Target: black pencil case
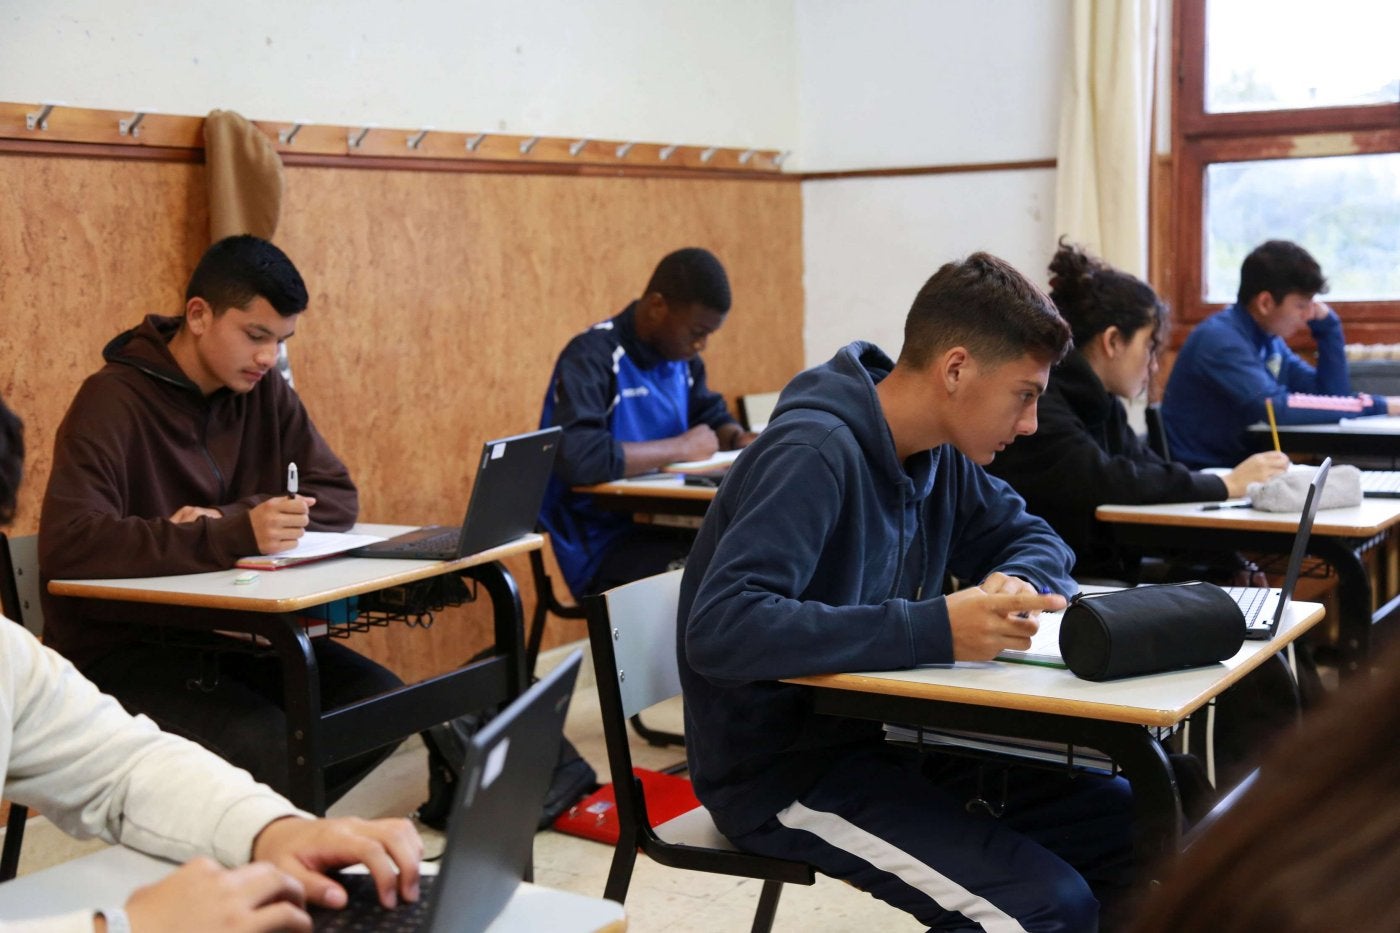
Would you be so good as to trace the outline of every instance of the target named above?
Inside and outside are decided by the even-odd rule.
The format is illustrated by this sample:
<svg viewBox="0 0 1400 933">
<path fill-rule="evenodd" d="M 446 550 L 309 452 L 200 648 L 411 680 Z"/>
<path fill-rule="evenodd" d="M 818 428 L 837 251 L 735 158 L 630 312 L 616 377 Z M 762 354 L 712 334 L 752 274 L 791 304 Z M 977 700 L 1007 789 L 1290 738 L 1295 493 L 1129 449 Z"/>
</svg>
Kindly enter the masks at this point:
<svg viewBox="0 0 1400 933">
<path fill-rule="evenodd" d="M 1176 584 L 1148 585 L 1104 593 L 1079 595 L 1064 612 L 1059 635 L 1060 651 L 1069 669 L 1080 678 L 1101 681 L 1213 664 L 1232 657 L 1242 646 L 1247 629 L 1243 614 L 1233 598 L 1219 587 L 1206 581 Z"/>
</svg>

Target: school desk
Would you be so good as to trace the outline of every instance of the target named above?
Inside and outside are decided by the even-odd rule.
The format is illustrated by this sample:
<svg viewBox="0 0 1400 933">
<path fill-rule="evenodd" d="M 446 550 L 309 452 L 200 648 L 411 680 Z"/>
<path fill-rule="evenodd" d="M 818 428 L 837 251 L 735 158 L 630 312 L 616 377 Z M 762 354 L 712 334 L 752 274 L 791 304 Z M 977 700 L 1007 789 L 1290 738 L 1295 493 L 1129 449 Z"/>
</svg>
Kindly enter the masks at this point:
<svg viewBox="0 0 1400 933">
<path fill-rule="evenodd" d="M 318 815 L 326 811 L 322 767 L 399 740 L 468 711 L 488 707 L 517 696 L 527 686 L 521 601 L 514 579 L 499 560 L 541 548 L 542 536 L 531 533 L 505 545 L 453 561 L 336 557 L 273 571 L 260 571 L 253 583 L 235 583 L 241 569 L 173 576 L 117 579 L 52 580 L 48 589 L 54 595 L 91 600 L 88 611 L 94 618 L 150 623 L 144 606 L 161 604 L 160 624 L 182 629 L 244 633 L 266 639 L 281 661 L 290 769 L 290 798 L 299 806 Z M 450 573 L 478 580 L 492 602 L 496 651 L 494 656 L 345 707 L 322 712 L 317 668 L 310 639 L 298 612 L 306 608 Z M 391 536 L 416 526 L 358 524 L 354 531 Z"/>
<path fill-rule="evenodd" d="M 1292 454 L 1330 455 L 1345 461 L 1349 458 L 1388 460 L 1392 466 L 1400 465 L 1400 416 L 1368 416 L 1345 420 L 1337 423 L 1298 425 L 1278 425 L 1278 435 L 1282 451 Z M 1259 450 L 1273 449 L 1272 436 L 1267 422 L 1248 427 L 1249 442 Z"/>
<path fill-rule="evenodd" d="M 792 683 L 813 687 L 813 709 L 819 713 L 892 723 L 962 730 L 1005 737 L 1049 741 L 1102 751 L 1116 763 L 1133 789 L 1135 853 L 1141 865 L 1154 864 L 1160 856 L 1175 851 L 1181 838 L 1182 806 L 1170 764 L 1153 730 L 1177 725 L 1322 619 L 1321 604 L 1292 602 L 1278 631 L 1270 641 L 1246 641 L 1240 651 L 1227 661 L 1205 667 L 1104 682 L 1083 681 L 1066 669 L 1000 661 L 920 667 L 912 670 L 834 674 L 788 679 Z"/>
<path fill-rule="evenodd" d="M 1400 597 L 1387 591 L 1391 587 L 1373 586 L 1361 552 L 1380 543 L 1380 538 L 1400 523 L 1400 500 L 1366 498 L 1356 507 L 1318 510 L 1308 545 L 1308 553 L 1326 562 L 1337 573 L 1341 669 L 1344 676 L 1356 673 L 1369 653 L 1372 624 L 1400 607 Z M 1239 550 L 1289 554 L 1297 529 L 1299 513 L 1274 513 L 1238 508 L 1206 510 L 1201 502 L 1150 505 L 1101 505 L 1096 511 L 1096 518 L 1111 525 L 1115 540 L 1126 547 L 1149 551 L 1162 549 L 1235 551 Z"/>
</svg>

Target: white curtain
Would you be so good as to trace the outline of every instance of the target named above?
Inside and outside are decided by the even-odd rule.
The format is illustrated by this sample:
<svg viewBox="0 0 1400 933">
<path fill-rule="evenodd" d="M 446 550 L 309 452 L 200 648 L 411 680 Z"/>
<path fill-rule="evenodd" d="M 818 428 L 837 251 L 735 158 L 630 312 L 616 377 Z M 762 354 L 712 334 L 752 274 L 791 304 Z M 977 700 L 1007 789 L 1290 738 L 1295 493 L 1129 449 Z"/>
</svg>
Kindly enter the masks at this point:
<svg viewBox="0 0 1400 933">
<path fill-rule="evenodd" d="M 1148 217 L 1155 45 L 1159 0 L 1073 0 L 1070 55 L 1063 84 L 1057 171 L 1056 230 L 1117 267 L 1145 279 L 1148 267 Z"/>
</svg>

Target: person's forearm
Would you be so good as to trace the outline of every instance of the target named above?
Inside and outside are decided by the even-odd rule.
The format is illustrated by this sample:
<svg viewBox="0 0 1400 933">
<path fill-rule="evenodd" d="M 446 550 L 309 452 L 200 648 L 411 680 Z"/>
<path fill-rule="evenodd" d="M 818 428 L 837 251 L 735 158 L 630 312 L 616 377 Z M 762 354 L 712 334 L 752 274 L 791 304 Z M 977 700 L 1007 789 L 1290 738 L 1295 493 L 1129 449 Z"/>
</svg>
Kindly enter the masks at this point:
<svg viewBox="0 0 1400 933">
<path fill-rule="evenodd" d="M 687 459 L 685 455 L 685 447 L 681 436 L 649 441 L 622 442 L 625 466 L 623 475 L 630 477 L 654 471 L 668 464 Z"/>
</svg>

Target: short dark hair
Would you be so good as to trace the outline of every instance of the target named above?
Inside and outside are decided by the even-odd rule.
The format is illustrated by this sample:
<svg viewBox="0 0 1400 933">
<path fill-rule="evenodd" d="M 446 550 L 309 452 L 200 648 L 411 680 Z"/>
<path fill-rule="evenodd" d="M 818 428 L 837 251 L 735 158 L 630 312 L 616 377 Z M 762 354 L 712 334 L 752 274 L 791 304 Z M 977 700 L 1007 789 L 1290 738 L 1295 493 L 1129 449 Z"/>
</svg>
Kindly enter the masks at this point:
<svg viewBox="0 0 1400 933">
<path fill-rule="evenodd" d="M 255 298 L 260 296 L 267 300 L 280 315 L 288 317 L 304 311 L 308 303 L 308 294 L 302 277 L 290 259 L 276 245 L 255 236 L 245 234 L 225 238 L 212 245 L 203 255 L 191 276 L 186 291 L 186 302 L 196 297 L 203 298 L 217 314 L 234 307 L 245 308 Z"/>
<path fill-rule="evenodd" d="M 1242 262 L 1237 300 L 1244 307 L 1259 293 L 1268 291 L 1276 302 L 1282 302 L 1289 293 L 1298 293 L 1310 298 L 1327 290 L 1327 282 L 1318 263 L 1307 250 L 1293 242 L 1284 240 L 1270 240 L 1255 248 Z"/>
<path fill-rule="evenodd" d="M 1147 283 L 1094 257 L 1062 237 L 1050 265 L 1050 297 L 1071 328 L 1074 343 L 1082 348 L 1098 335 L 1111 327 L 1116 327 L 1129 340 L 1144 326 L 1151 326 L 1159 340 L 1164 335 L 1169 317 L 1167 306 Z"/>
<path fill-rule="evenodd" d="M 23 468 L 24 453 L 23 422 L 6 404 L 0 397 L 0 525 L 7 525 L 13 520 Z"/>
<path fill-rule="evenodd" d="M 654 271 L 646 287 L 645 295 L 656 291 L 669 301 L 681 304 L 697 303 L 724 315 L 731 307 L 731 291 L 726 271 L 716 256 L 706 249 L 691 247 L 674 251 L 663 258 Z"/>
<path fill-rule="evenodd" d="M 921 288 L 907 316 L 900 362 L 918 369 L 926 367 L 938 354 L 960 345 L 978 358 L 994 366 L 1030 354 L 1054 363 L 1062 359 L 1071 346 L 1070 328 L 1045 293 L 1005 261 L 982 251 L 963 260 L 944 264 Z"/>
</svg>

